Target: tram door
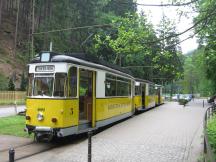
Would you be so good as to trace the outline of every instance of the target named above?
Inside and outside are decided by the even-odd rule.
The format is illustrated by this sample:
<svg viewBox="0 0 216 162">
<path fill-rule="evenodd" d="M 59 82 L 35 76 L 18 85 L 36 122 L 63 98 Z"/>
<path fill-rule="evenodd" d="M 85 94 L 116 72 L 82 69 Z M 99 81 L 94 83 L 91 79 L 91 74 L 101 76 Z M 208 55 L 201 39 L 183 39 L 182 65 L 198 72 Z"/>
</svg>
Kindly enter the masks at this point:
<svg viewBox="0 0 216 162">
<path fill-rule="evenodd" d="M 146 85 L 144 84 L 141 85 L 142 101 L 142 107 L 145 108 L 145 98 L 146 92 L 145 94 L 146 89 Z"/>
<path fill-rule="evenodd" d="M 158 93 L 158 103 L 160 106 L 161 102 L 161 88 L 159 88 L 157 89 Z"/>
<path fill-rule="evenodd" d="M 79 124 L 86 124 L 90 127 L 91 126 L 92 118 L 93 99 L 93 72 L 85 69 L 80 69 L 80 75 L 79 92 Z"/>
</svg>

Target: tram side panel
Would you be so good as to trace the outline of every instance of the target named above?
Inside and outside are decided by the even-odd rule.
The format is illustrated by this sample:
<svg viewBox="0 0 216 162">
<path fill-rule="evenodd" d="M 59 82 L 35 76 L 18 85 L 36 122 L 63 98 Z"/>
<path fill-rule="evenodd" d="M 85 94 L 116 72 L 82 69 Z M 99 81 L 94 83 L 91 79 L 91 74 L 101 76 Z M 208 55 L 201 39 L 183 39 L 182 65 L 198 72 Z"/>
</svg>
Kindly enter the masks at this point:
<svg viewBox="0 0 216 162">
<path fill-rule="evenodd" d="M 135 87 L 135 94 L 133 100 L 134 98 L 134 105 L 135 111 L 138 111 L 142 109 L 143 107 L 142 99 L 141 90 L 141 86 L 140 82 L 136 82 Z"/>
<path fill-rule="evenodd" d="M 136 111 L 138 111 L 142 109 L 143 108 L 142 101 L 142 96 L 140 95 L 135 95 L 134 98 L 134 107 Z"/>
<path fill-rule="evenodd" d="M 26 114 L 26 116 L 30 116 L 31 118 L 30 120 L 26 120 L 26 124 L 32 126 L 41 126 L 55 128 L 62 128 L 66 127 L 77 126 L 78 124 L 78 99 L 65 100 L 55 99 L 27 99 L 26 102 L 27 109 Z M 38 115 L 39 114 L 44 115 L 44 119 L 40 121 L 37 117 Z M 52 122 L 55 121 L 56 119 L 56 122 Z"/>
<path fill-rule="evenodd" d="M 155 107 L 156 103 L 155 98 L 155 94 L 153 85 L 152 85 L 148 83 L 146 85 L 146 94 L 145 99 L 146 103 L 145 101 L 145 107 L 146 109 L 150 108 Z"/>
<path fill-rule="evenodd" d="M 122 77 L 114 74 L 110 74 L 106 73 L 103 71 L 98 71 L 97 73 L 96 86 L 96 127 L 100 127 L 111 123 L 122 119 L 131 116 L 133 113 L 132 99 L 131 88 L 131 80 L 128 78 Z"/>
</svg>

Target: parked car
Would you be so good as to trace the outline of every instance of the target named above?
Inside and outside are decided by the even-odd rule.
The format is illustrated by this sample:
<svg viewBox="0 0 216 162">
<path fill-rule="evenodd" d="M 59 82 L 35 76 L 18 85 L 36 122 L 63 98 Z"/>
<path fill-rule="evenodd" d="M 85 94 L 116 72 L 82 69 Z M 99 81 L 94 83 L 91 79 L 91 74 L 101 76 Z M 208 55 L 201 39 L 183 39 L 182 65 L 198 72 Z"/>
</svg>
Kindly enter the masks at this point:
<svg viewBox="0 0 216 162">
<path fill-rule="evenodd" d="M 208 100 L 207 99 L 208 103 L 213 103 L 215 100 L 216 99 L 216 95 L 211 96 Z"/>
</svg>

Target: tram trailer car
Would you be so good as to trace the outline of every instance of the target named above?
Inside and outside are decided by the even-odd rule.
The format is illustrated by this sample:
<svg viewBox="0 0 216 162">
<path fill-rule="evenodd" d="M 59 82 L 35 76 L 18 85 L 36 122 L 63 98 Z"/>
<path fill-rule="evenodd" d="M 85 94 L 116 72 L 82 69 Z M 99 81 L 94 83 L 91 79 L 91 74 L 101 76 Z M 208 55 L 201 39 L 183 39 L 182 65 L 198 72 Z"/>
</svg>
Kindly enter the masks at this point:
<svg viewBox="0 0 216 162">
<path fill-rule="evenodd" d="M 155 88 L 155 84 L 149 81 L 136 78 L 135 81 L 135 90 L 134 103 L 135 111 L 145 110 L 156 106 L 157 104 L 157 96 Z"/>
<path fill-rule="evenodd" d="M 156 93 L 156 99 L 155 97 L 156 104 L 157 106 L 163 104 L 164 103 L 164 99 L 162 95 L 163 87 L 162 85 L 155 85 Z"/>
<path fill-rule="evenodd" d="M 98 64 L 97 60 L 90 61 L 86 54 L 62 55 L 50 52 L 42 52 L 39 57 L 37 57 L 28 65 L 29 69 L 29 85 L 26 103 L 26 131 L 29 133 L 35 133 L 36 139 L 50 139 L 54 136 L 63 137 L 74 134 L 77 134 L 101 127 L 130 116 L 134 114 L 133 102 L 134 86 L 134 79 L 132 76 L 116 67 L 111 67 L 102 64 Z"/>
</svg>

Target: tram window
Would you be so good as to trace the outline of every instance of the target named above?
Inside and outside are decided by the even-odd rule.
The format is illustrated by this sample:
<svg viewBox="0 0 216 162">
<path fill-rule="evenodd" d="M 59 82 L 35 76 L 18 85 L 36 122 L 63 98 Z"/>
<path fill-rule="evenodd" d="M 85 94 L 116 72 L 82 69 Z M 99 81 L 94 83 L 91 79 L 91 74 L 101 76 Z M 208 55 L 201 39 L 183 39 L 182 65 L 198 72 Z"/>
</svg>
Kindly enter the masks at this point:
<svg viewBox="0 0 216 162">
<path fill-rule="evenodd" d="M 141 95 L 141 86 L 135 86 L 135 95 Z"/>
<path fill-rule="evenodd" d="M 150 85 L 149 90 L 149 95 L 155 95 L 155 91 L 154 87 Z"/>
<path fill-rule="evenodd" d="M 33 95 L 36 96 L 40 95 L 41 96 L 52 96 L 53 88 L 53 77 L 35 77 L 34 82 L 34 86 Z"/>
<path fill-rule="evenodd" d="M 59 97 L 65 97 L 67 96 L 66 91 L 67 93 L 67 81 L 66 76 L 68 76 L 64 73 L 56 73 L 55 76 L 55 81 L 54 92 L 54 96 Z"/>
<path fill-rule="evenodd" d="M 129 81 L 128 85 L 129 83 L 129 87 L 128 96 L 132 95 L 131 94 L 131 81 Z"/>
<path fill-rule="evenodd" d="M 68 80 L 69 86 L 69 97 L 76 97 L 77 95 L 77 68 L 75 67 L 71 67 L 69 70 L 68 78 L 69 82 Z"/>
<path fill-rule="evenodd" d="M 126 82 L 118 81 L 117 84 L 117 96 L 128 96 L 129 94 L 129 86 L 128 82 Z"/>
<path fill-rule="evenodd" d="M 32 96 L 33 80 L 34 75 L 33 74 L 29 74 L 28 79 L 28 87 L 27 94 L 28 96 Z"/>
<path fill-rule="evenodd" d="M 108 96 L 116 96 L 116 81 L 114 80 L 106 79 L 105 91 L 105 95 Z"/>
</svg>

